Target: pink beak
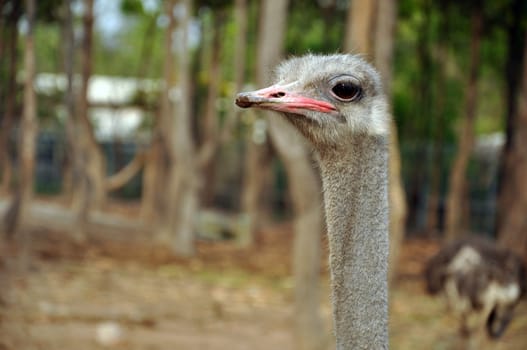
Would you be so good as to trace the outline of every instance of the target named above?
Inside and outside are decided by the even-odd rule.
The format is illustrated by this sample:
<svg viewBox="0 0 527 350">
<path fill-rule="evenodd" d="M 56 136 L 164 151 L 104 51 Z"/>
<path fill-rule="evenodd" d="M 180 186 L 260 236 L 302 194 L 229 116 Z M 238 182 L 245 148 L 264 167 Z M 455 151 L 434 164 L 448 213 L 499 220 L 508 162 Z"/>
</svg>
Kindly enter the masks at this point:
<svg viewBox="0 0 527 350">
<path fill-rule="evenodd" d="M 327 102 L 306 97 L 294 92 L 288 91 L 288 86 L 274 85 L 263 89 L 250 92 L 239 93 L 236 98 L 236 103 L 239 107 L 244 108 L 253 107 L 297 114 L 301 114 L 302 110 L 311 110 L 326 113 L 330 113 L 336 111 L 336 107 Z"/>
</svg>

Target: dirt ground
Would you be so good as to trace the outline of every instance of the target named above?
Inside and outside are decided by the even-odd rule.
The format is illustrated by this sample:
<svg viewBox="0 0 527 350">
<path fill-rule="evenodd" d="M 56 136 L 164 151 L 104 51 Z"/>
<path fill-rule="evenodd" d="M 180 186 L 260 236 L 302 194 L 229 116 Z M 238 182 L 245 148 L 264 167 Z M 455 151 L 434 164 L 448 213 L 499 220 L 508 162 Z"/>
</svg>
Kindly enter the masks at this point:
<svg viewBox="0 0 527 350">
<path fill-rule="evenodd" d="M 63 234 L 41 230 L 33 230 L 30 249 L 27 255 L 14 244 L 4 244 L 1 251 L 0 350 L 59 349 L 143 349 L 147 350 L 180 349 L 240 350 L 245 349 L 294 349 L 292 326 L 291 231 L 287 224 L 267 229 L 259 235 L 257 247 L 243 250 L 230 243 L 199 242 L 197 257 L 186 260 L 171 258 L 167 252 L 143 242 L 91 242 L 79 246 L 67 240 Z M 432 240 L 408 240 L 403 247 L 398 280 L 391 292 L 391 311 L 390 328 L 392 349 L 453 349 L 456 345 L 456 320 L 447 314 L 441 300 L 424 295 L 420 274 L 423 264 L 437 249 L 437 243 Z M 477 349 L 527 349 L 527 306 L 523 302 L 505 335 L 500 341 L 492 343 L 482 338 Z M 322 272 L 322 315 L 325 321 L 324 333 L 328 340 L 328 349 L 332 349 L 331 322 L 327 273 Z"/>
</svg>

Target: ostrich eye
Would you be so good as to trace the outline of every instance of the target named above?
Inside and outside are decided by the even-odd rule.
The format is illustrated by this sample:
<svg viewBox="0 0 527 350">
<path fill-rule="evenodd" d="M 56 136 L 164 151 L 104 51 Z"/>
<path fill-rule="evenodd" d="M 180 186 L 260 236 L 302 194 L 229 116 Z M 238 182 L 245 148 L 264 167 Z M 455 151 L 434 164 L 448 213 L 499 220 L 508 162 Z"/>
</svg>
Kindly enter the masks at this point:
<svg viewBox="0 0 527 350">
<path fill-rule="evenodd" d="M 338 99 L 345 102 L 350 102 L 356 100 L 361 97 L 362 91 L 360 87 L 353 83 L 348 81 L 343 82 L 339 82 L 334 85 L 331 90 L 332 94 Z"/>
</svg>

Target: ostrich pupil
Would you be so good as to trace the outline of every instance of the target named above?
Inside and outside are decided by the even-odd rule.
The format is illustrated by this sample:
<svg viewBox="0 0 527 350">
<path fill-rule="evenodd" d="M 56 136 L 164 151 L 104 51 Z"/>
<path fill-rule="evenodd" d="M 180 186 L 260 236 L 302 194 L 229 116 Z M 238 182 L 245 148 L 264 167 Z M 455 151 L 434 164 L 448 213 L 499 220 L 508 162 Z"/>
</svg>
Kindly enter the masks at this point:
<svg viewBox="0 0 527 350">
<path fill-rule="evenodd" d="M 360 94 L 360 88 L 354 84 L 349 82 L 342 82 L 337 84 L 332 88 L 332 92 L 340 99 L 350 101 L 356 99 Z"/>
</svg>

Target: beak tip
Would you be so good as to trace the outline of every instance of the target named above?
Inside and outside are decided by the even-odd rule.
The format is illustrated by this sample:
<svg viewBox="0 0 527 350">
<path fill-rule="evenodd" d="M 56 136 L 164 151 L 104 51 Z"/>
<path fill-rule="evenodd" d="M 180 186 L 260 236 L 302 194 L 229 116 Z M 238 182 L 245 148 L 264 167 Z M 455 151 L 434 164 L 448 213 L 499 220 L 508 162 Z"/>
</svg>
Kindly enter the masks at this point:
<svg viewBox="0 0 527 350">
<path fill-rule="evenodd" d="M 248 108 L 252 106 L 253 104 L 253 103 L 250 99 L 247 94 L 241 93 L 240 93 L 236 96 L 235 103 L 238 107 L 244 108 Z"/>
</svg>

